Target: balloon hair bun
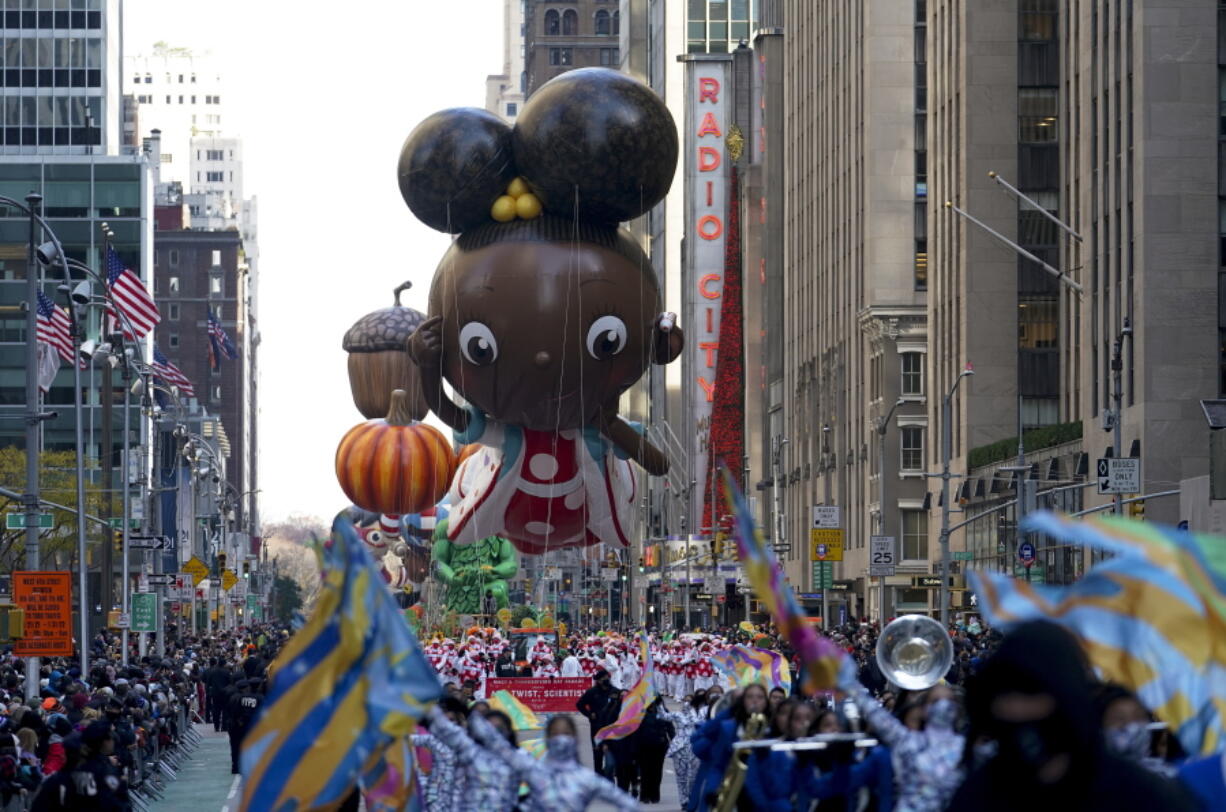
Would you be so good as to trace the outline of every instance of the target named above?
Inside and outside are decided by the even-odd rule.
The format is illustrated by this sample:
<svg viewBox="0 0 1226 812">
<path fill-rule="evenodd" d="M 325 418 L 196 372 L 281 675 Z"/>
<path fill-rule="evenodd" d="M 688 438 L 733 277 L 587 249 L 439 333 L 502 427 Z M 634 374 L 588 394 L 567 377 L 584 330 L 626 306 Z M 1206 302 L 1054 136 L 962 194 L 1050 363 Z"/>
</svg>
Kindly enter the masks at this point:
<svg viewBox="0 0 1226 812">
<path fill-rule="evenodd" d="M 490 220 L 492 204 L 503 194 L 516 175 L 513 157 L 511 128 L 494 114 L 475 108 L 456 108 L 435 113 L 419 124 L 404 142 L 398 161 L 398 178 L 401 194 L 413 214 L 429 227 L 448 233 L 457 234 Z"/>
<path fill-rule="evenodd" d="M 674 176 L 679 152 L 677 129 L 665 103 L 650 88 L 627 75 L 600 67 L 573 70 L 552 79 L 535 92 L 521 110 L 513 131 L 514 162 L 519 174 L 527 181 L 546 212 L 564 218 L 615 224 L 640 216 L 666 196 Z"/>
</svg>

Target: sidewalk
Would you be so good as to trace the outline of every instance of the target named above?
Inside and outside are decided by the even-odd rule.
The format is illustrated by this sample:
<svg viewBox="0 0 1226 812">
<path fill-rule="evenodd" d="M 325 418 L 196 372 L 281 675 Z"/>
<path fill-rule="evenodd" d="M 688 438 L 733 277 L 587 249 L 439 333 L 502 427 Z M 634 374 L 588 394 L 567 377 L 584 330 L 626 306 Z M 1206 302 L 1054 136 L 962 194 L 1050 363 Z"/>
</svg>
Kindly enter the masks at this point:
<svg viewBox="0 0 1226 812">
<path fill-rule="evenodd" d="M 175 780 L 167 782 L 164 800 L 150 804 L 153 812 L 176 812 L 190 809 L 199 812 L 212 812 L 216 810 L 237 810 L 239 798 L 237 792 L 239 775 L 231 775 L 229 741 L 228 734 L 215 732 L 211 725 L 196 724 L 195 729 L 204 737 L 199 747 L 183 765 Z"/>
</svg>

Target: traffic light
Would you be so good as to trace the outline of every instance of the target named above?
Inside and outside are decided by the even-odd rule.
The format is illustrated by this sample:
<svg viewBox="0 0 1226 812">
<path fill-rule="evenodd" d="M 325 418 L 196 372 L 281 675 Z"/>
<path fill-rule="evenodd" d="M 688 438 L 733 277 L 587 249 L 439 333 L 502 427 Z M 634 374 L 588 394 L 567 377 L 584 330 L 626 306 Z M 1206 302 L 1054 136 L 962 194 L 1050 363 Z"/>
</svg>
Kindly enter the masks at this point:
<svg viewBox="0 0 1226 812">
<path fill-rule="evenodd" d="M 219 552 L 217 555 L 217 568 L 219 573 L 226 571 L 227 559 L 227 554 L 223 552 Z"/>
<path fill-rule="evenodd" d="M 244 578 L 250 578 L 250 562 L 244 562 L 243 567 L 242 574 Z"/>
<path fill-rule="evenodd" d="M 20 639 L 24 637 L 24 609 L 14 604 L 0 603 L 0 641 L 6 642 Z"/>
<path fill-rule="evenodd" d="M 644 559 L 641 555 L 638 560 L 638 567 L 640 574 L 644 573 L 645 569 Z"/>
<path fill-rule="evenodd" d="M 1144 520 L 1145 516 L 1145 501 L 1143 500 L 1128 503 L 1128 512 L 1130 517 L 1140 520 Z"/>
<path fill-rule="evenodd" d="M 122 554 L 123 544 L 123 532 L 120 530 L 113 530 L 113 547 L 116 554 Z"/>
</svg>

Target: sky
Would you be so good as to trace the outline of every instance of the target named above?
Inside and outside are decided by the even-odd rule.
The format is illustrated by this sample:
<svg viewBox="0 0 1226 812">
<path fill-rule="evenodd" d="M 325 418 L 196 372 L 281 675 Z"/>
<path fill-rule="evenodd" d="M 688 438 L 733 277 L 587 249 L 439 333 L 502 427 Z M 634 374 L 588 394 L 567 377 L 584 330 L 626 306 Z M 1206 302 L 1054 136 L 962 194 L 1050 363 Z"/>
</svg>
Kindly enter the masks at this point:
<svg viewBox="0 0 1226 812">
<path fill-rule="evenodd" d="M 363 420 L 351 401 L 342 334 L 363 314 L 392 305 L 392 289 L 406 279 L 415 284 L 401 302 L 424 311 L 428 286 L 449 239 L 416 221 L 403 202 L 396 183 L 396 163 L 403 141 L 422 118 L 447 107 L 483 106 L 485 76 L 502 71 L 502 0 L 348 0 L 343 3 L 292 3 L 279 0 L 125 0 L 124 53 L 148 53 L 155 42 L 209 52 L 222 66 L 228 134 L 244 137 L 244 192 L 259 197 L 260 305 L 260 507 L 262 521 L 273 522 L 294 514 L 329 518 L 347 504 L 332 470 L 336 446 L 346 431 Z"/>
</svg>

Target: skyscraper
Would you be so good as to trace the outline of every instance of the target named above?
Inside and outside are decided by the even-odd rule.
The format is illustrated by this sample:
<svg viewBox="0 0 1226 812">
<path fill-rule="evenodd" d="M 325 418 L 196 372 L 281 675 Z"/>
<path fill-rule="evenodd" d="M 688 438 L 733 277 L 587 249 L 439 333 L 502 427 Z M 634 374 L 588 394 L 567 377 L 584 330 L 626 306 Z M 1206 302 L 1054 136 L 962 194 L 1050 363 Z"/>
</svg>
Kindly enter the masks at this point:
<svg viewBox="0 0 1226 812">
<path fill-rule="evenodd" d="M 117 152 L 121 142 L 123 111 L 121 102 L 119 0 L 76 0 L 54 3 L 7 3 L 2 15 L 4 28 L 0 93 L 3 121 L 0 155 L 61 155 Z"/>
</svg>

